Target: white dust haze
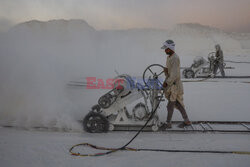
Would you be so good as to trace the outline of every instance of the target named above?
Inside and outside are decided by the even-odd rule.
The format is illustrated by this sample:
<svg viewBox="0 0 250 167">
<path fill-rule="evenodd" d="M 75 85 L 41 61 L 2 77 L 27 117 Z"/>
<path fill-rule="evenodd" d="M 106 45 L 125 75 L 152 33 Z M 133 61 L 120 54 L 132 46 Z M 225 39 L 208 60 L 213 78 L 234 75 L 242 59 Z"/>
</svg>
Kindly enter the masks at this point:
<svg viewBox="0 0 250 167">
<path fill-rule="evenodd" d="M 85 77 L 92 77 L 105 78 L 115 76 L 115 70 L 121 73 L 126 73 L 137 76 L 141 76 L 144 70 L 149 64 L 158 63 L 164 65 L 166 57 L 160 48 L 162 44 L 165 40 L 171 38 L 177 43 L 176 49 L 179 55 L 183 55 L 182 59 L 182 66 L 186 66 L 190 64 L 195 56 L 207 56 L 208 53 L 214 50 L 214 44 L 221 43 L 225 53 L 229 53 L 233 55 L 242 55 L 246 54 L 246 49 L 250 49 L 250 45 L 242 45 L 250 40 L 241 34 L 229 34 L 214 28 L 201 26 L 196 24 L 181 24 L 170 30 L 137 29 L 125 30 L 115 30 L 97 31 L 85 22 L 81 20 L 54 20 L 47 22 L 32 21 L 20 24 L 12 28 L 6 33 L 0 34 L 0 124 L 27 127 L 34 127 L 38 126 L 55 127 L 70 129 L 81 129 L 81 125 L 76 121 L 83 118 L 90 108 L 105 91 L 101 90 L 94 91 L 86 90 L 83 87 L 72 90 L 67 86 L 68 81 L 77 80 L 85 81 Z"/>
</svg>

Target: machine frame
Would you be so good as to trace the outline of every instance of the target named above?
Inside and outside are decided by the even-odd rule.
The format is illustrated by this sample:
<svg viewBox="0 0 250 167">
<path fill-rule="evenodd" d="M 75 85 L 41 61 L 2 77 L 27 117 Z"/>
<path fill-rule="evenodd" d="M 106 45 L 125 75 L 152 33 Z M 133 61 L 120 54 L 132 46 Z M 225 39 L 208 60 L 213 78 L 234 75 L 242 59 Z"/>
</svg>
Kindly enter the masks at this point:
<svg viewBox="0 0 250 167">
<path fill-rule="evenodd" d="M 157 64 L 152 64 L 146 68 L 143 74 L 143 81 L 145 85 L 143 85 L 140 83 L 135 83 L 133 79 L 128 75 L 120 75 L 114 78 L 114 88 L 99 98 L 98 104 L 93 106 L 91 110 L 85 117 L 83 121 L 83 126 L 85 131 L 92 133 L 112 131 L 118 126 L 143 126 L 148 120 L 152 113 L 156 108 L 161 101 L 163 94 L 163 90 L 162 86 L 163 82 L 159 80 L 160 76 L 164 74 L 164 66 Z M 157 111 L 147 125 L 154 131 L 157 131 L 162 125 L 162 121 L 160 123 Z M 137 101 L 140 101 L 132 107 L 132 110 L 127 107 Z M 152 69 L 153 68 L 158 69 L 157 72 Z"/>
</svg>

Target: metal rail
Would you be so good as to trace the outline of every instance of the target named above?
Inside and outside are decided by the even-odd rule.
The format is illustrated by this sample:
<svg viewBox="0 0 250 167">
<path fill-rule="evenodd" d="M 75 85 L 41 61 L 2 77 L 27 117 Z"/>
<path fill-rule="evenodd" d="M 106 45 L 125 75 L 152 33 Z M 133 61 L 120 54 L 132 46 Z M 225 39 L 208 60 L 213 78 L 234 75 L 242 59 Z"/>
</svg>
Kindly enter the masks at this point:
<svg viewBox="0 0 250 167">
<path fill-rule="evenodd" d="M 173 127 L 174 128 L 170 129 L 165 129 L 159 128 L 159 132 L 165 132 L 174 133 L 178 132 L 185 133 L 200 132 L 204 133 L 208 132 L 229 133 L 243 133 L 250 134 L 250 122 L 246 121 L 193 121 L 191 126 L 185 127 L 185 129 L 183 128 L 177 128 L 177 125 L 182 122 L 180 121 L 172 121 Z M 35 130 L 40 131 L 71 132 L 77 132 L 81 133 L 82 131 L 81 130 L 77 131 L 72 129 L 65 128 L 40 126 L 29 127 L 25 127 L 8 125 L 0 125 L 0 127 L 5 128 L 12 128 L 24 130 Z M 137 130 L 141 128 L 141 126 L 122 125 L 118 126 L 115 126 L 114 132 L 115 131 L 139 131 Z M 147 132 L 152 132 L 152 130 L 151 126 L 148 126 L 142 131 Z"/>
<path fill-rule="evenodd" d="M 175 121 L 171 124 L 173 124 L 173 128 L 169 129 L 165 129 L 159 128 L 159 131 L 172 132 L 183 132 L 187 133 L 192 132 L 203 132 L 203 133 L 207 132 L 211 132 L 230 133 L 249 133 L 250 135 L 250 122 L 244 121 L 193 121 L 191 126 L 188 126 L 184 128 L 177 128 L 177 125 L 182 122 L 178 121 Z M 140 127 L 141 126 L 121 125 L 119 126 L 115 126 L 114 132 L 115 131 L 137 131 Z M 150 125 L 143 130 L 145 132 L 152 132 Z"/>
<path fill-rule="evenodd" d="M 250 76 L 224 76 L 226 77 L 219 76 L 215 76 L 212 78 L 216 78 L 229 79 L 240 78 L 244 79 L 245 77 L 246 79 L 250 78 Z M 195 78 L 209 78 L 206 76 L 198 76 Z"/>
</svg>

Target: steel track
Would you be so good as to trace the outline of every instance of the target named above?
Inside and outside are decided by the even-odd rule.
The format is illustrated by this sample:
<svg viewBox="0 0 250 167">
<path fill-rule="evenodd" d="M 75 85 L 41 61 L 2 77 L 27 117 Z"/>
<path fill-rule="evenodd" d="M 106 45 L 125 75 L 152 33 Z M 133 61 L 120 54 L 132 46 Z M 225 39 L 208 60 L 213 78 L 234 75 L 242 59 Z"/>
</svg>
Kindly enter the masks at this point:
<svg viewBox="0 0 250 167">
<path fill-rule="evenodd" d="M 210 76 L 210 79 L 217 78 L 226 79 L 236 79 L 238 78 L 243 79 L 249 79 L 250 77 L 250 76 L 224 76 L 226 77 L 219 76 L 215 76 L 212 78 Z M 195 78 L 209 78 L 206 76 L 198 76 Z"/>
<path fill-rule="evenodd" d="M 171 124 L 173 124 L 173 128 L 169 129 L 165 129 L 159 128 L 158 132 L 169 132 L 174 133 L 178 132 L 185 133 L 196 132 L 200 132 L 204 133 L 209 132 L 230 133 L 249 133 L 250 135 L 250 122 L 244 121 L 193 121 L 191 126 L 190 126 L 183 128 L 179 128 L 176 126 L 182 122 L 176 121 L 175 121 Z M 121 125 L 123 126 L 115 126 L 114 132 L 115 131 L 139 131 L 137 130 L 141 128 L 141 126 Z M 147 132 L 153 132 L 150 126 L 148 126 L 142 131 Z"/>
<path fill-rule="evenodd" d="M 245 133 L 250 134 L 250 122 L 246 121 L 194 121 L 192 122 L 192 126 L 190 126 L 183 128 L 177 128 L 177 125 L 181 123 L 181 121 L 173 121 L 172 124 L 173 124 L 173 128 L 165 130 L 160 128 L 157 132 L 153 133 L 161 132 L 180 133 L 178 132 L 185 133 L 190 133 L 195 132 L 204 133 L 208 132 L 229 133 Z M 25 130 L 49 131 L 52 132 L 83 132 L 80 130 L 76 130 L 64 128 L 54 127 L 38 126 L 30 127 L 26 127 L 7 125 L 0 125 L 0 127 L 5 128 L 9 128 Z M 115 126 L 114 132 L 115 131 L 138 131 L 141 127 L 142 126 L 136 125 L 137 126 L 127 125 L 122 125 L 118 126 Z M 151 128 L 151 126 L 147 126 L 143 131 L 144 132 L 153 132 Z"/>
</svg>

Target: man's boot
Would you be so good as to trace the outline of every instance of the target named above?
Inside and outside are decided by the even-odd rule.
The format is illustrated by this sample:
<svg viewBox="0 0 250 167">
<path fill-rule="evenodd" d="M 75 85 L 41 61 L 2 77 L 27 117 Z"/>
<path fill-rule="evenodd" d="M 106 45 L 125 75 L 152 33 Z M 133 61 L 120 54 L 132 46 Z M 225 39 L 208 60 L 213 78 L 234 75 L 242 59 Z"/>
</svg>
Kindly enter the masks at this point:
<svg viewBox="0 0 250 167">
<path fill-rule="evenodd" d="M 190 126 L 191 124 L 192 123 L 188 120 L 189 121 L 185 121 L 178 125 L 179 128 L 184 128 L 186 126 Z"/>
<path fill-rule="evenodd" d="M 162 126 L 163 131 L 164 130 L 167 129 L 171 129 L 172 128 L 172 124 L 170 122 L 166 122 L 168 123 L 164 123 Z"/>
</svg>

